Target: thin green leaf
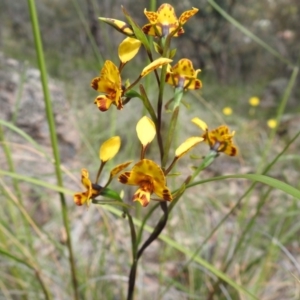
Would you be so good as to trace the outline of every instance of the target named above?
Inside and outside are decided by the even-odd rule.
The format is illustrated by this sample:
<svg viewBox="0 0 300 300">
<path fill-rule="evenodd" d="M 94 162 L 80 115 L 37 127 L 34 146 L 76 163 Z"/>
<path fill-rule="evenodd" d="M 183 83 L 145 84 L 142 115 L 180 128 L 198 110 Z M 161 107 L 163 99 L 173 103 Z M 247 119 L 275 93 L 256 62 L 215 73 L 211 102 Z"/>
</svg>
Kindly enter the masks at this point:
<svg viewBox="0 0 300 300">
<path fill-rule="evenodd" d="M 188 188 L 208 182 L 221 180 L 234 178 L 241 179 L 248 179 L 255 182 L 260 182 L 282 191 L 291 196 L 296 198 L 300 201 L 300 190 L 297 189 L 288 184 L 274 178 L 268 176 L 257 174 L 240 174 L 236 175 L 230 175 L 215 177 L 200 181 L 195 182 L 188 185 L 187 184 L 187 188 Z"/>
<path fill-rule="evenodd" d="M 92 203 L 101 205 L 105 205 L 120 206 L 126 208 L 128 208 L 128 210 L 131 206 L 125 203 L 118 201 L 102 200 L 93 199 L 92 202 Z"/>
</svg>

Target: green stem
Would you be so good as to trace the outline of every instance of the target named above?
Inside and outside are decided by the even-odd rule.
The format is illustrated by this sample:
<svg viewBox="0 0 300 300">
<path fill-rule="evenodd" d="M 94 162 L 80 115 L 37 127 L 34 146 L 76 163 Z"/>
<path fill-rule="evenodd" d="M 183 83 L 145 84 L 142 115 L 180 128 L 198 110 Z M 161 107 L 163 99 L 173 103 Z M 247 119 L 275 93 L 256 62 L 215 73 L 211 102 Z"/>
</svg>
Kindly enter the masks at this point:
<svg viewBox="0 0 300 300">
<path fill-rule="evenodd" d="M 144 243 L 140 249 L 136 252 L 137 248 L 134 248 L 133 251 L 135 252 L 133 256 L 133 261 L 130 272 L 129 277 L 129 282 L 128 289 L 127 300 L 132 300 L 134 295 L 134 289 L 135 285 L 136 273 L 138 265 L 139 258 L 140 258 L 147 247 L 155 240 L 156 240 L 164 228 L 167 222 L 168 218 L 168 207 L 166 203 L 167 202 L 160 202 L 160 205 L 164 213 L 157 225 L 153 230 L 149 237 L 148 238 Z"/>
<path fill-rule="evenodd" d="M 169 154 L 170 149 L 173 138 L 173 134 L 174 135 L 177 123 L 177 121 L 179 113 L 179 107 L 176 107 L 174 111 L 173 112 L 169 126 L 166 142 L 165 144 L 163 154 L 164 152 L 162 163 L 162 168 L 165 168 L 166 165 L 168 160 Z"/>
<path fill-rule="evenodd" d="M 132 246 L 132 258 L 133 260 L 129 276 L 128 292 L 127 296 L 127 300 L 132 300 L 134 295 L 134 291 L 135 285 L 137 266 L 138 264 L 137 251 L 138 243 L 137 245 L 136 231 L 134 225 L 133 220 L 129 212 L 126 209 L 125 214 L 127 215 L 130 229 Z"/>
<path fill-rule="evenodd" d="M 28 5 L 30 13 L 32 28 L 33 32 L 38 63 L 41 75 L 41 80 L 44 96 L 45 105 L 47 120 L 49 127 L 52 148 L 55 161 L 55 169 L 57 181 L 57 185 L 60 187 L 63 187 L 63 183 L 62 174 L 60 167 L 60 157 L 59 153 L 57 137 L 51 101 L 50 94 L 47 82 L 47 74 L 42 43 L 40 34 L 39 25 L 35 4 L 35 0 L 28 0 Z M 64 194 L 60 192 L 59 194 L 61 203 L 62 217 L 67 237 L 67 246 L 69 254 L 69 259 L 72 282 L 74 294 L 74 299 L 78 300 L 79 298 L 78 286 L 76 272 L 75 263 L 72 249 L 71 238 L 66 201 Z"/>
<path fill-rule="evenodd" d="M 144 218 L 143 217 L 142 223 L 138 232 L 137 239 L 137 245 L 139 245 L 141 241 L 144 228 L 145 225 L 147 221 L 151 216 L 156 209 L 158 208 L 159 204 L 158 202 L 157 204 L 152 207 L 147 213 Z"/>
<path fill-rule="evenodd" d="M 167 71 L 167 67 L 165 64 L 162 68 L 160 82 L 159 88 L 159 92 L 157 106 L 157 121 L 156 125 L 157 137 L 158 144 L 160 152 L 161 161 L 163 161 L 164 153 L 164 149 L 163 145 L 161 128 L 162 126 L 162 116 L 163 96 L 164 90 L 166 71 Z"/>
<path fill-rule="evenodd" d="M 161 209 L 162 209 L 164 214 L 163 215 L 156 226 L 153 231 L 145 242 L 139 250 L 137 254 L 137 259 L 139 259 L 142 255 L 146 248 L 155 240 L 156 240 L 164 228 L 167 222 L 168 218 L 168 208 L 166 202 L 164 201 L 165 202 L 160 202 Z"/>
</svg>

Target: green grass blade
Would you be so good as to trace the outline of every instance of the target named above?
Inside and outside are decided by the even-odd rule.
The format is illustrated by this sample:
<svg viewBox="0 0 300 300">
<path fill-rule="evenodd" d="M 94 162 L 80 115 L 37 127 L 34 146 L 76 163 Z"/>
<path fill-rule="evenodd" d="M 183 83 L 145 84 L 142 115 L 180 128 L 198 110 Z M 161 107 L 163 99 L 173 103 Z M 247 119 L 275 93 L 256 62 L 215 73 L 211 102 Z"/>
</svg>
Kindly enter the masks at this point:
<svg viewBox="0 0 300 300">
<path fill-rule="evenodd" d="M 35 0 L 28 0 L 28 5 L 33 33 L 37 57 L 39 67 L 41 75 L 41 81 L 43 90 L 44 98 L 47 120 L 49 127 L 52 148 L 55 161 L 55 169 L 58 186 L 63 187 L 63 183 L 62 174 L 60 167 L 60 158 L 57 137 L 52 105 L 48 83 L 46 67 L 39 25 L 35 4 Z M 75 265 L 75 261 L 72 248 L 71 238 L 66 201 L 63 193 L 59 193 L 61 202 L 61 210 L 63 221 L 64 226 L 66 231 L 67 241 L 67 246 L 69 254 L 70 272 L 71 272 L 72 284 L 74 292 L 74 299 L 79 299 L 78 285 Z"/>
<path fill-rule="evenodd" d="M 295 199 L 300 200 L 300 190 L 297 189 L 288 184 L 274 178 L 268 176 L 257 174 L 238 174 L 236 175 L 231 175 L 221 176 L 215 177 L 200 181 L 195 182 L 186 186 L 186 188 L 188 188 L 201 184 L 209 182 L 221 180 L 234 178 L 239 179 L 247 179 L 256 182 L 260 182 L 279 190 L 280 190 L 291 196 L 297 198 Z"/>
<path fill-rule="evenodd" d="M 13 260 L 16 262 L 26 266 L 34 272 L 40 284 L 44 294 L 45 299 L 51 299 L 50 294 L 48 290 L 40 276 L 39 272 L 33 267 L 25 260 L 17 257 L 4 249 L 0 248 L 0 253 L 1 255 Z"/>
</svg>

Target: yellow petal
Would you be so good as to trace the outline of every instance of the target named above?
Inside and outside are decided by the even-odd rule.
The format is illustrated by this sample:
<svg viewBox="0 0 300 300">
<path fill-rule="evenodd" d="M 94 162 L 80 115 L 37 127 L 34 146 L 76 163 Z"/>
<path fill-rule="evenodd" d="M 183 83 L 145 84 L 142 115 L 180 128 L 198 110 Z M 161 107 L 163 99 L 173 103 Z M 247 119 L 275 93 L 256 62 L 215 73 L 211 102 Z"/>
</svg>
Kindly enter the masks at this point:
<svg viewBox="0 0 300 300">
<path fill-rule="evenodd" d="M 170 191 L 168 187 L 160 181 L 155 181 L 153 182 L 154 188 L 154 193 L 159 197 L 167 201 L 172 201 L 172 199 L 173 199 Z"/>
<path fill-rule="evenodd" d="M 115 89 L 115 86 L 120 86 L 121 89 L 121 79 L 120 74 L 118 68 L 112 61 L 108 60 L 106 60 L 102 68 L 100 73 L 100 77 L 97 77 L 92 80 L 91 86 L 96 90 L 100 92 L 108 93 L 111 89 Z"/>
<path fill-rule="evenodd" d="M 121 144 L 121 140 L 119 136 L 116 136 L 109 139 L 102 144 L 99 151 L 99 156 L 101 161 L 104 162 L 105 162 L 113 158 L 118 152 L 120 148 Z"/>
<path fill-rule="evenodd" d="M 74 203 L 79 206 L 81 206 L 88 201 L 89 198 L 87 196 L 87 192 L 83 192 L 85 193 L 75 193 L 73 196 Z"/>
<path fill-rule="evenodd" d="M 138 122 L 136 128 L 137 134 L 139 139 L 143 146 L 145 146 L 152 142 L 156 134 L 156 130 L 154 122 L 148 117 L 147 116 L 143 116 Z"/>
<path fill-rule="evenodd" d="M 111 105 L 114 101 L 107 97 L 108 96 L 102 95 L 100 96 L 98 96 L 94 101 L 94 102 L 97 106 L 99 110 L 105 112 L 103 111 L 107 111 L 110 107 Z"/>
<path fill-rule="evenodd" d="M 151 24 L 156 24 L 158 17 L 158 16 L 157 12 L 148 11 L 145 9 L 144 8 L 144 13 L 149 21 L 150 21 Z"/>
<path fill-rule="evenodd" d="M 173 61 L 172 60 L 167 58 L 161 57 L 155 60 L 143 69 L 143 70 L 140 76 L 143 77 L 150 73 L 152 71 L 158 68 L 159 67 L 169 63 Z"/>
<path fill-rule="evenodd" d="M 110 175 L 112 177 L 116 176 L 116 175 L 132 163 L 132 161 L 129 161 L 118 165 L 111 170 Z"/>
<path fill-rule="evenodd" d="M 183 76 L 188 77 L 195 77 L 195 70 L 194 70 L 192 62 L 188 59 L 182 59 L 180 60 L 179 60 L 177 64 L 176 64 L 172 67 L 172 71 L 173 73 L 177 73 Z"/>
<path fill-rule="evenodd" d="M 144 207 L 145 207 L 149 204 L 150 200 L 150 192 L 146 191 L 141 190 L 143 189 L 138 189 L 135 193 L 133 197 L 133 201 L 137 201 L 141 203 L 140 204 Z"/>
<path fill-rule="evenodd" d="M 231 156 L 236 156 L 238 153 L 237 147 L 231 144 L 228 144 L 223 152 L 228 155 Z"/>
<path fill-rule="evenodd" d="M 102 21 L 112 26 L 117 30 L 120 32 L 130 36 L 134 35 L 134 33 L 133 31 L 128 24 L 122 21 L 116 19 L 106 18 L 98 18 Z"/>
<path fill-rule="evenodd" d="M 180 24 L 182 25 L 186 23 L 191 17 L 197 13 L 199 9 L 193 7 L 192 10 L 189 10 L 182 13 L 179 19 Z"/>
<path fill-rule="evenodd" d="M 207 124 L 203 121 L 196 117 L 191 120 L 191 121 L 198 126 L 204 131 L 206 131 L 208 128 Z"/>
<path fill-rule="evenodd" d="M 138 52 L 140 48 L 141 44 L 142 43 L 138 40 L 134 38 L 127 37 L 127 38 L 123 40 L 119 46 L 118 50 L 118 54 L 120 59 L 122 63 L 125 63 L 131 60 Z"/>
<path fill-rule="evenodd" d="M 145 34 L 153 36 L 156 36 L 155 26 L 151 24 L 147 24 L 143 26 L 142 29 Z M 158 32 L 160 28 L 157 28 Z"/>
<path fill-rule="evenodd" d="M 164 27 L 168 27 L 168 33 L 169 33 L 175 30 L 178 26 L 178 20 L 173 7 L 169 4 L 165 3 L 160 6 L 157 11 L 158 15 L 157 23 L 161 26 Z"/>
<path fill-rule="evenodd" d="M 179 158 L 183 156 L 185 154 L 195 146 L 199 143 L 204 140 L 202 137 L 191 137 L 189 138 L 177 148 L 175 152 L 175 156 Z"/>
</svg>

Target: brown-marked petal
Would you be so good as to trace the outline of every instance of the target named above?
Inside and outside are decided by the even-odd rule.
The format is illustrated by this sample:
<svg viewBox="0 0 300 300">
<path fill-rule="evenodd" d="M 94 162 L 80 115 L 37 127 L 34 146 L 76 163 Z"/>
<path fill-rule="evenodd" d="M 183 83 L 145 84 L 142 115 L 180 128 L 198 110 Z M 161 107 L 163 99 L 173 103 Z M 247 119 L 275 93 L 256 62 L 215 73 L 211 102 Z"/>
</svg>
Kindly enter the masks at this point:
<svg viewBox="0 0 300 300">
<path fill-rule="evenodd" d="M 116 176 L 116 175 L 122 171 L 132 163 L 132 161 L 129 161 L 118 165 L 111 170 L 110 175 L 112 177 Z"/>
<path fill-rule="evenodd" d="M 120 32 L 129 36 L 133 36 L 134 34 L 133 30 L 132 30 L 128 24 L 120 20 L 108 18 L 102 18 L 100 17 L 99 19 L 104 22 L 110 25 Z"/>
<path fill-rule="evenodd" d="M 94 102 L 97 106 L 100 111 L 107 111 L 113 102 L 111 99 L 104 95 L 100 95 L 102 96 L 98 96 L 94 101 Z"/>
<path fill-rule="evenodd" d="M 150 195 L 151 195 L 149 191 L 144 191 L 143 189 L 139 188 L 135 193 L 133 197 L 133 201 L 138 201 L 144 207 L 145 207 L 149 204 L 150 200 Z"/>
<path fill-rule="evenodd" d="M 190 10 L 183 12 L 179 18 L 179 21 L 181 25 L 183 25 L 193 16 L 200 10 L 198 9 L 193 7 L 192 10 Z"/>
<path fill-rule="evenodd" d="M 168 58 L 161 57 L 155 60 L 143 69 L 143 70 L 140 76 L 143 77 L 150 73 L 152 71 L 162 66 L 171 62 L 172 62 L 172 60 Z"/>
</svg>

